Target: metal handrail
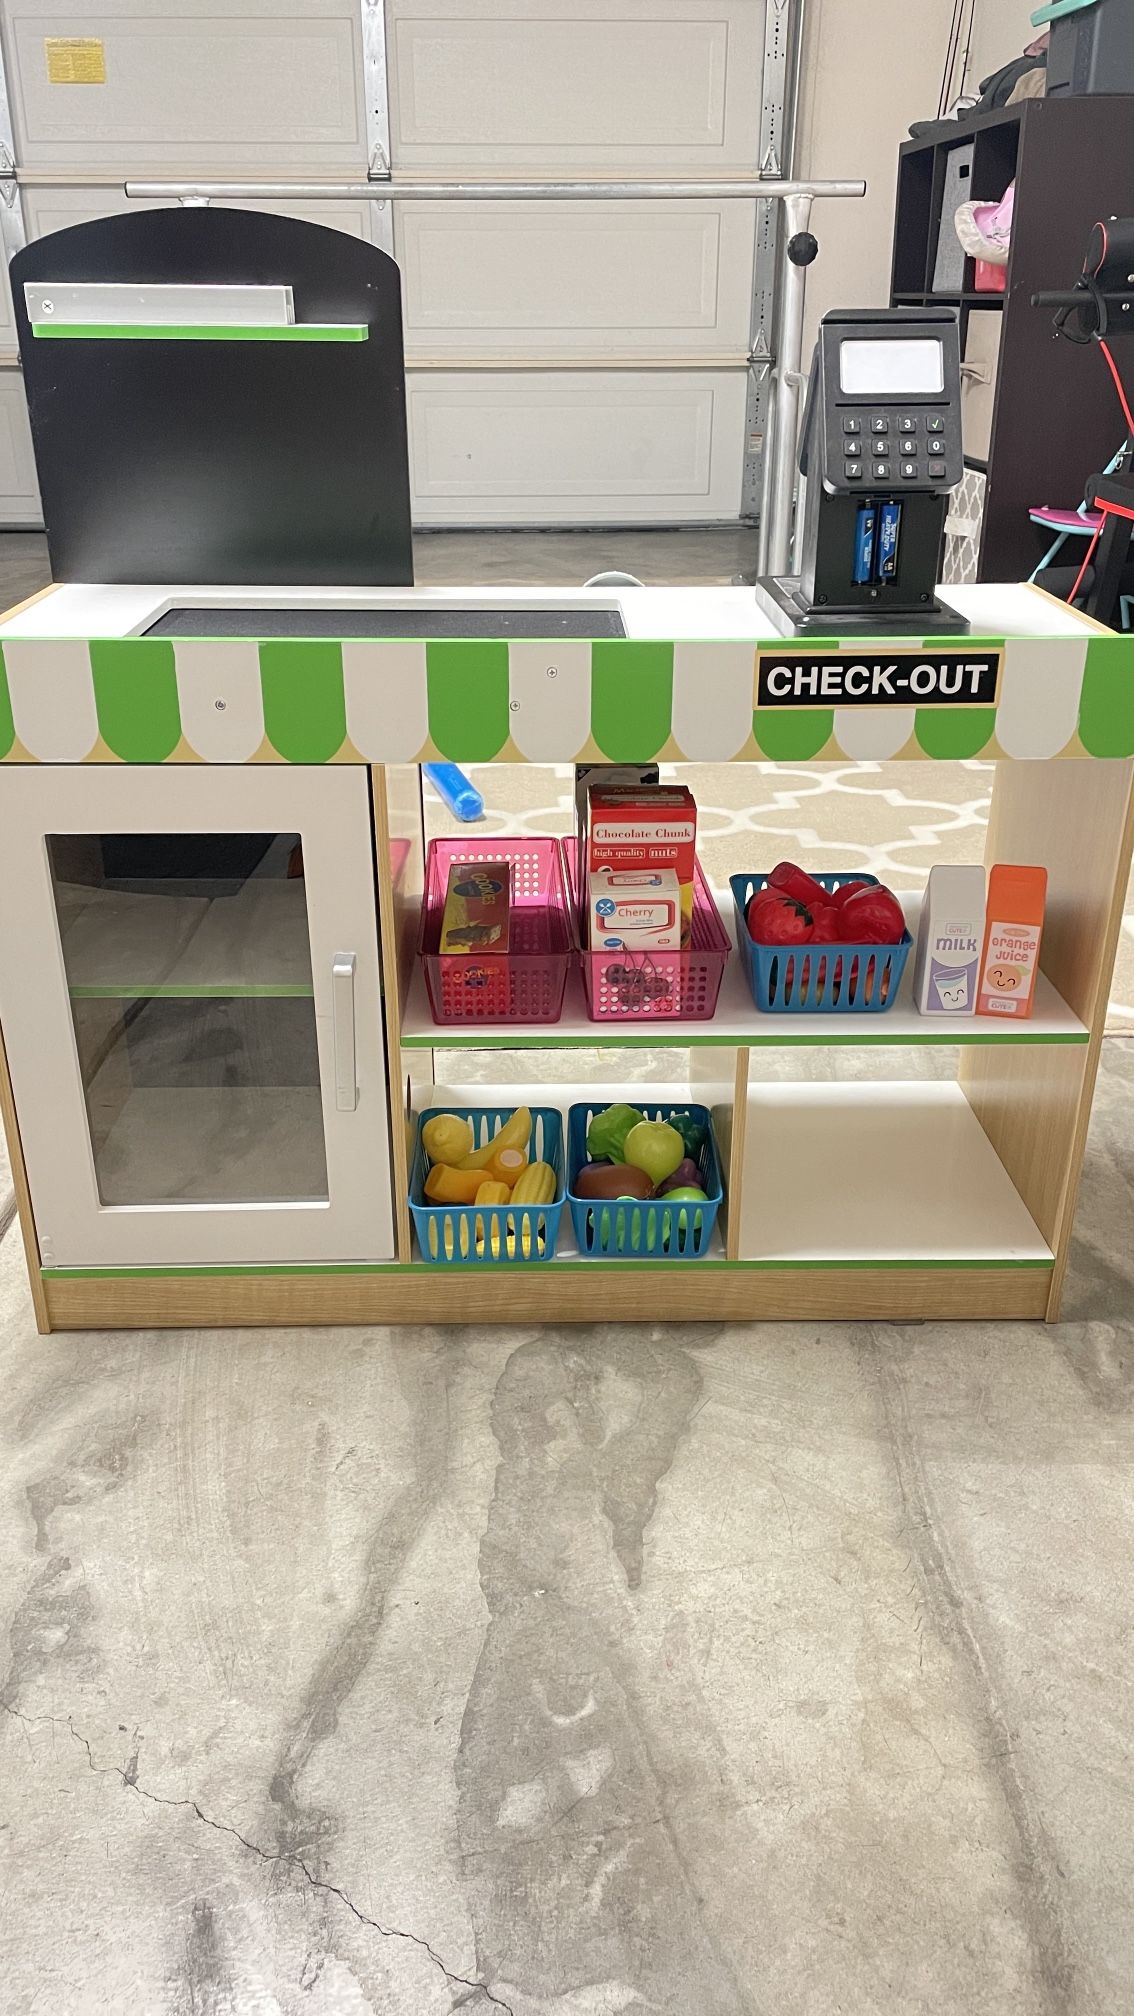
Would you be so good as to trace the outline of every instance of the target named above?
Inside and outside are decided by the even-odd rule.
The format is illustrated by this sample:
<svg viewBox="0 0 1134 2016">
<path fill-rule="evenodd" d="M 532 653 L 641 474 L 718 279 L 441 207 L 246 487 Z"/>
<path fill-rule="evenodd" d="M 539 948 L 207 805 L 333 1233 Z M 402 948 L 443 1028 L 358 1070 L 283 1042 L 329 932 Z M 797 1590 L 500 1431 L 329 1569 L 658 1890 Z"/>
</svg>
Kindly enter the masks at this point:
<svg viewBox="0 0 1134 2016">
<path fill-rule="evenodd" d="M 123 185 L 127 198 L 152 201 L 175 200 L 187 205 L 206 205 L 211 201 L 417 201 L 440 202 L 524 201 L 745 200 L 783 201 L 787 226 L 780 276 L 772 439 L 764 457 L 762 506 L 759 533 L 759 571 L 784 575 L 790 564 L 801 385 L 806 265 L 794 263 L 786 252 L 791 239 L 808 231 L 812 202 L 824 198 L 855 199 L 866 195 L 865 180 L 812 181 L 752 176 L 716 181 L 424 181 L 412 177 L 378 178 L 362 182 L 128 181 Z"/>
<path fill-rule="evenodd" d="M 353 182 L 218 182 L 127 181 L 124 186 L 127 198 L 206 203 L 211 200 L 367 200 L 381 203 L 388 200 L 451 201 L 531 200 L 681 200 L 706 198 L 779 200 L 790 196 L 860 198 L 866 194 L 866 181 L 796 181 L 752 176 L 720 181 L 663 182 L 570 180 L 469 182 L 456 180 L 433 182 L 404 177 Z"/>
</svg>

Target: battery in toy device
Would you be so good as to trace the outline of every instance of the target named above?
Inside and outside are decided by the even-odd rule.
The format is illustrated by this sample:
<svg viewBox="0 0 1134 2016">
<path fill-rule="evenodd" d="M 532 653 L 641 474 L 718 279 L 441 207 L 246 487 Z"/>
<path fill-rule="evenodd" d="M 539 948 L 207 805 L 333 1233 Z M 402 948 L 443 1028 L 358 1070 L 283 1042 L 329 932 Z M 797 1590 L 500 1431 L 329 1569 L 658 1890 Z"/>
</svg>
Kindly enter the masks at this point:
<svg viewBox="0 0 1134 2016">
<path fill-rule="evenodd" d="M 897 502 L 883 502 L 879 507 L 876 578 L 881 582 L 893 581 L 897 572 L 902 513 L 902 505 Z"/>
<path fill-rule="evenodd" d="M 853 580 L 856 585 L 866 585 L 874 580 L 874 562 L 877 513 L 873 503 L 863 503 L 858 508 L 856 516 Z"/>
</svg>

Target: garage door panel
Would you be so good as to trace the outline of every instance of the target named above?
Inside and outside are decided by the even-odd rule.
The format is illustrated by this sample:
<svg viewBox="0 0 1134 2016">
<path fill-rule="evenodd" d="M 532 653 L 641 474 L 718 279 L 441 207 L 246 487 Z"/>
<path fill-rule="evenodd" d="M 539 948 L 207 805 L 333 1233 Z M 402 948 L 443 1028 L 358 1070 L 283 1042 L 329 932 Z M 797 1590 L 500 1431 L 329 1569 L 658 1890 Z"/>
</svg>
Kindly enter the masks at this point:
<svg viewBox="0 0 1134 2016">
<path fill-rule="evenodd" d="M 670 177 L 676 167 L 712 173 L 728 165 L 751 168 L 758 124 L 764 12 L 758 0 L 617 0 L 454 0 L 387 0 L 392 160 L 397 169 L 518 170 L 527 167 L 606 168 L 623 175 L 648 167 Z"/>
<path fill-rule="evenodd" d="M 414 513 L 418 523 L 652 522 L 735 516 L 739 510 L 746 376 L 722 371 L 411 373 L 408 382 Z"/>
<path fill-rule="evenodd" d="M 17 368 L 2 368 L 0 372 L 0 525 L 26 525 L 41 523 L 42 515 L 22 374 Z"/>
<path fill-rule="evenodd" d="M 6 66 L 18 157 L 22 168 L 120 169 L 134 175 L 178 169 L 188 173 L 242 164 L 256 173 L 335 171 L 366 173 L 366 151 L 359 0 L 232 0 L 224 8 L 206 0 L 71 0 L 64 12 L 47 0 L 3 0 Z M 93 73 L 103 70 L 104 82 L 52 82 L 46 44 L 60 37 L 84 39 L 96 47 Z"/>
<path fill-rule="evenodd" d="M 127 198 L 120 188 L 38 185 L 30 184 L 22 192 L 28 239 L 40 238 L 52 232 L 101 217 L 145 209 L 175 207 L 170 203 L 142 202 Z M 218 204 L 214 207 L 230 207 L 289 215 L 338 228 L 362 240 L 370 238 L 372 205 L 363 200 L 353 203 L 329 200 L 324 202 L 287 203 L 272 201 L 250 201 L 228 206 Z"/>
<path fill-rule="evenodd" d="M 638 355 L 746 350 L 750 308 L 755 205 L 706 202 L 702 204 L 400 204 L 395 209 L 396 249 L 404 274 L 407 348 L 412 355 L 463 354 L 592 353 L 602 348 Z"/>
</svg>

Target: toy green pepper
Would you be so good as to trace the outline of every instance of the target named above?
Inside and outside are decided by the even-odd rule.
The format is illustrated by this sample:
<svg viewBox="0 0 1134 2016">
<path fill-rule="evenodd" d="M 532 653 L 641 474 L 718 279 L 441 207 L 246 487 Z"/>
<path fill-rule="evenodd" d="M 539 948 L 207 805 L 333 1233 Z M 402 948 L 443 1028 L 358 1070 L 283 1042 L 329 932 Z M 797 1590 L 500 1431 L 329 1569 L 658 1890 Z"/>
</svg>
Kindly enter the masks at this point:
<svg viewBox="0 0 1134 2016">
<path fill-rule="evenodd" d="M 671 1112 L 667 1117 L 667 1124 L 680 1134 L 685 1144 L 688 1155 L 692 1160 L 697 1161 L 706 1139 L 706 1129 L 704 1124 L 688 1112 Z"/>
</svg>

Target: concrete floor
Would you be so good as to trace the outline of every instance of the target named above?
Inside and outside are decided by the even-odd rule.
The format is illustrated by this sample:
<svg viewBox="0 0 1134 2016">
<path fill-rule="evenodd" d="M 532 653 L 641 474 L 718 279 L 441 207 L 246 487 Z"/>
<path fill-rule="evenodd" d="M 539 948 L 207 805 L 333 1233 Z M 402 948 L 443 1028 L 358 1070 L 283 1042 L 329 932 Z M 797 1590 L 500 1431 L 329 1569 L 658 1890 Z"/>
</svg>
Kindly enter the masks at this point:
<svg viewBox="0 0 1134 2016">
<path fill-rule="evenodd" d="M 17 1230 L 0 1241 L 0 1598 L 9 1641 L 0 1691 L 0 2009 L 4 2016 L 444 2016 L 457 2010 L 543 2016 L 1124 2016 L 1134 2007 L 1134 1701 L 1130 1652 L 1134 1594 L 1133 1043 L 1111 1039 L 1105 1049 L 1065 1322 L 1058 1326 L 699 1326 L 34 1336 Z"/>
<path fill-rule="evenodd" d="M 544 2016 L 1127 2016 L 1134 2003 L 1134 1697 L 1129 1670 L 1134 1584 L 1134 1334 L 1132 1044 L 1110 1042 L 1092 1140 L 1067 1321 L 1058 1327 L 731 1326 L 33 1336 L 16 1231 L 0 1243 L 0 1562 L 10 1651 L 3 1684 L 0 1965 L 5 2016 L 50 2012 L 429 2016 L 494 2008 Z"/>
</svg>

